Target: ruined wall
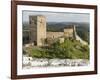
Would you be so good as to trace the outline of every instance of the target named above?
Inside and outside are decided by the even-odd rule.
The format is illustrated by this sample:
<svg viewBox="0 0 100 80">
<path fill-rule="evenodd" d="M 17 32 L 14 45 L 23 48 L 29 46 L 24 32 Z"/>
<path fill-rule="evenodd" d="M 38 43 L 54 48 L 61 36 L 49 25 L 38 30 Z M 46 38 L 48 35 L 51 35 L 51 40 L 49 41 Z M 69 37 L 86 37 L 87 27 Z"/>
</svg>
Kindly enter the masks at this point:
<svg viewBox="0 0 100 80">
<path fill-rule="evenodd" d="M 64 29 L 64 36 L 70 38 L 76 39 L 76 30 L 75 25 L 71 25 L 65 28 Z"/>
<path fill-rule="evenodd" d="M 62 32 L 47 32 L 47 38 L 58 38 L 63 36 L 65 34 Z"/>
<path fill-rule="evenodd" d="M 66 28 L 68 29 L 64 29 L 64 36 L 67 37 L 73 37 L 73 29 L 69 28 L 71 29 Z"/>
<path fill-rule="evenodd" d="M 74 28 L 72 27 L 70 28 L 66 28 L 65 27 L 64 32 L 47 32 L 47 38 L 54 38 L 65 37 L 69 38 L 70 37 L 74 38 Z"/>
<path fill-rule="evenodd" d="M 71 37 L 75 39 L 75 34 L 76 30 L 75 32 L 75 26 L 73 25 L 65 27 L 63 32 L 47 32 L 46 29 L 46 17 L 41 15 L 37 15 L 35 16 L 29 16 L 29 26 L 30 24 L 29 28 L 30 32 L 29 33 L 30 43 L 34 43 L 34 45 L 41 46 L 45 45 L 44 44 L 45 39 L 48 38 L 62 38 L 60 37 L 66 38 L 64 37 L 68 38 Z"/>
</svg>

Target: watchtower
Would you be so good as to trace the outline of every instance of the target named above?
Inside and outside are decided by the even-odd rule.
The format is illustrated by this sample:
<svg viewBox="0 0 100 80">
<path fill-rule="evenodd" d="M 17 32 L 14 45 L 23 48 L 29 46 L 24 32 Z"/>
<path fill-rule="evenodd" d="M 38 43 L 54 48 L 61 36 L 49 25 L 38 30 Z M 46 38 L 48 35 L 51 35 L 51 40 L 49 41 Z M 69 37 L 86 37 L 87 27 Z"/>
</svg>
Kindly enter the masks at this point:
<svg viewBox="0 0 100 80">
<path fill-rule="evenodd" d="M 75 25 L 70 25 L 64 28 L 64 36 L 67 38 L 71 38 L 76 39 L 76 29 Z"/>
<path fill-rule="evenodd" d="M 29 16 L 29 23 L 30 27 L 29 25 L 30 33 L 30 42 L 33 43 L 35 44 L 33 45 L 42 46 L 44 43 L 44 41 L 46 37 L 46 20 L 45 16 L 39 15 L 35 15 L 37 16 Z"/>
</svg>

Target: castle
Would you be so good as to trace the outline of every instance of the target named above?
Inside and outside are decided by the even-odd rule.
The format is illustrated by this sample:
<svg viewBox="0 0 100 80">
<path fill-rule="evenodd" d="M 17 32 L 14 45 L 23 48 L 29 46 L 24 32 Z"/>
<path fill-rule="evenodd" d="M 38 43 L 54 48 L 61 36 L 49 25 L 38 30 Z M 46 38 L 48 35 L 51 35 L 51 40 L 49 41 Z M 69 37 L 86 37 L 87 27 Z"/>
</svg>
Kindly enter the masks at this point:
<svg viewBox="0 0 100 80">
<path fill-rule="evenodd" d="M 49 30 L 49 33 L 46 29 L 46 17 L 41 15 L 37 15 L 35 16 L 29 16 L 29 32 L 28 30 L 29 36 L 29 43 L 32 43 L 37 46 L 42 46 L 43 44 L 43 40 L 45 40 L 47 38 L 55 38 L 53 39 L 57 38 L 61 38 L 62 37 L 67 38 L 71 38 L 76 39 L 77 38 L 75 25 L 72 25 L 68 27 L 69 26 L 66 27 L 65 25 L 65 29 L 64 27 L 63 32 L 50 32 Z"/>
<path fill-rule="evenodd" d="M 30 32 L 29 38 L 30 36 L 30 42 L 36 44 L 34 45 L 41 46 L 42 44 L 42 39 L 46 39 L 46 18 L 44 16 L 38 15 L 40 16 L 29 16 L 29 23 L 30 21 L 29 26 L 30 24 L 29 28 Z"/>
</svg>

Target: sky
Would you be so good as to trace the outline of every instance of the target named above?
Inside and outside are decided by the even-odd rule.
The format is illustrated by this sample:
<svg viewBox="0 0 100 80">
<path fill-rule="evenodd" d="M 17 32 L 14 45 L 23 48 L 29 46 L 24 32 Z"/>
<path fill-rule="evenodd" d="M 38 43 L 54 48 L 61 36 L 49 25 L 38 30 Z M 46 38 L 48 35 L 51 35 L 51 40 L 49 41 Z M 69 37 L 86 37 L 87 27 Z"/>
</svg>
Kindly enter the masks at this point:
<svg viewBox="0 0 100 80">
<path fill-rule="evenodd" d="M 23 22 L 29 22 L 29 16 L 32 15 L 42 15 L 46 17 L 46 21 L 49 22 L 85 22 L 89 23 L 90 19 L 89 21 L 90 18 L 90 15 L 87 13 L 88 14 L 84 13 L 75 13 L 61 12 L 49 12 L 41 11 L 43 12 L 37 11 L 23 11 L 22 15 L 23 17 Z"/>
</svg>

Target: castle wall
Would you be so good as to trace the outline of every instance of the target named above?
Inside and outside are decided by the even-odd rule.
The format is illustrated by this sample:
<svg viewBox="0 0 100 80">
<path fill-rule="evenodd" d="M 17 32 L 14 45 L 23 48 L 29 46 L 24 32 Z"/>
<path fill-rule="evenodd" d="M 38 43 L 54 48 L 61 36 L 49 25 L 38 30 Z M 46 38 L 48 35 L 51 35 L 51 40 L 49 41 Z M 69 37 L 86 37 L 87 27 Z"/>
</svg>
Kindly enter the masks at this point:
<svg viewBox="0 0 100 80">
<path fill-rule="evenodd" d="M 64 36 L 67 37 L 73 37 L 73 29 L 71 28 L 69 29 L 64 29 Z"/>
<path fill-rule="evenodd" d="M 58 38 L 63 36 L 65 34 L 62 32 L 47 32 L 47 38 Z"/>
<path fill-rule="evenodd" d="M 35 16 L 29 16 L 29 24 L 30 24 L 29 28 L 30 32 L 29 33 L 30 43 L 34 43 L 34 45 L 41 46 L 43 46 L 45 42 L 45 39 L 48 38 L 59 38 L 63 37 L 66 38 L 64 37 L 68 38 L 71 37 L 75 39 L 75 26 L 72 26 L 74 25 L 64 28 L 64 31 L 62 32 L 47 32 L 46 29 L 46 17 L 41 15 L 37 15 Z"/>
<path fill-rule="evenodd" d="M 62 32 L 47 32 L 47 38 L 57 38 L 64 37 L 69 38 L 70 37 L 74 38 L 75 34 L 75 30 L 74 26 L 70 26 L 63 29 L 65 30 Z"/>
<path fill-rule="evenodd" d="M 37 17 L 35 16 L 29 16 L 29 26 L 30 34 L 29 32 L 30 43 L 36 42 L 37 40 Z"/>
</svg>

